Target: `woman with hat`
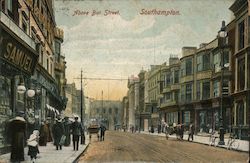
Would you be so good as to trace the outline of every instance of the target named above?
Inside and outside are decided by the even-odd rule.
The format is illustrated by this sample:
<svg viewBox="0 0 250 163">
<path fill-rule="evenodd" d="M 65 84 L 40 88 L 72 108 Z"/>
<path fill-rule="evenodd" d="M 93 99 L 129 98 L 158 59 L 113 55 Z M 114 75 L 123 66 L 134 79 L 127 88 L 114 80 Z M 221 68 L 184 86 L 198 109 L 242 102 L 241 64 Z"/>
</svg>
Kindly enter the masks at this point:
<svg viewBox="0 0 250 163">
<path fill-rule="evenodd" d="M 55 146 L 56 144 L 56 149 L 57 151 L 60 147 L 60 150 L 62 150 L 62 144 L 60 144 L 61 139 L 65 132 L 63 122 L 62 124 L 62 120 L 61 118 L 57 118 L 56 121 L 56 122 L 53 127 L 54 144 Z"/>
</svg>

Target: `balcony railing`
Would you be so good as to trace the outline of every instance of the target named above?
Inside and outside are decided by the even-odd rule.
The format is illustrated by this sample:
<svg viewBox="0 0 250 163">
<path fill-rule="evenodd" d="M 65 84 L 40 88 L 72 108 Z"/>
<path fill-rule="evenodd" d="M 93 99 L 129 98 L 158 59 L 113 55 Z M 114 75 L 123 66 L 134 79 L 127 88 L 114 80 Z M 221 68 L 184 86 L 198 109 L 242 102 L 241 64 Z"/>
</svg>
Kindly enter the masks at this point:
<svg viewBox="0 0 250 163">
<path fill-rule="evenodd" d="M 33 49 L 36 50 L 36 45 L 35 43 L 30 36 L 29 36 L 15 23 L 14 22 L 14 21 L 2 12 L 0 10 L 0 22 L 4 24 L 6 26 L 13 32 L 21 39 L 26 43 Z"/>
</svg>

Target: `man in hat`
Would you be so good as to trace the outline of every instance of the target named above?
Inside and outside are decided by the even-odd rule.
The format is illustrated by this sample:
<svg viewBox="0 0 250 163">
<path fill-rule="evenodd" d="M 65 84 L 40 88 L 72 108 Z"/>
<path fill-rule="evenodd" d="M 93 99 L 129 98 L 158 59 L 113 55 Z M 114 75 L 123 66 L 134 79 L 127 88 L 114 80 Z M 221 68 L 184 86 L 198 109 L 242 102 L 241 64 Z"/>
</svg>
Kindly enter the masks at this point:
<svg viewBox="0 0 250 163">
<path fill-rule="evenodd" d="M 78 121 L 78 117 L 75 117 L 75 121 L 73 122 L 71 127 L 73 138 L 73 146 L 74 150 L 78 150 L 79 142 L 79 137 L 81 136 L 82 132 L 82 126 Z"/>
</svg>

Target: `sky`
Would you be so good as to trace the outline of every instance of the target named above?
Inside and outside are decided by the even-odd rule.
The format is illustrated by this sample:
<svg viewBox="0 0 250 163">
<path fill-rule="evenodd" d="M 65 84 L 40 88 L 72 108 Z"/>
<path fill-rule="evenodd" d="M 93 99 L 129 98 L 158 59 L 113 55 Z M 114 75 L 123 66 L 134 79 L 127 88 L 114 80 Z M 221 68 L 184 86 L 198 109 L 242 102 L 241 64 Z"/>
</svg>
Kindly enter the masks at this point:
<svg viewBox="0 0 250 163">
<path fill-rule="evenodd" d="M 54 4 L 56 21 L 58 27 L 64 29 L 64 41 L 62 45 L 62 53 L 66 58 L 67 64 L 66 75 L 67 83 L 75 83 L 78 89 L 80 89 L 80 81 L 79 79 L 82 68 L 84 78 L 100 78 L 127 79 L 132 75 L 137 76 L 141 70 L 149 70 L 150 65 L 161 64 L 168 61 L 169 55 L 177 55 L 181 58 L 181 49 L 185 46 L 198 46 L 202 43 L 210 42 L 215 38 L 223 20 L 229 23 L 233 18 L 232 12 L 228 9 L 232 4 L 234 0 L 91 0 L 55 0 Z M 83 83 L 84 93 L 87 96 L 95 99 L 114 100 L 121 100 L 127 93 L 127 80 L 89 80 L 85 79 Z M 155 15 L 153 10 L 160 11 L 165 11 L 169 15 Z"/>
</svg>

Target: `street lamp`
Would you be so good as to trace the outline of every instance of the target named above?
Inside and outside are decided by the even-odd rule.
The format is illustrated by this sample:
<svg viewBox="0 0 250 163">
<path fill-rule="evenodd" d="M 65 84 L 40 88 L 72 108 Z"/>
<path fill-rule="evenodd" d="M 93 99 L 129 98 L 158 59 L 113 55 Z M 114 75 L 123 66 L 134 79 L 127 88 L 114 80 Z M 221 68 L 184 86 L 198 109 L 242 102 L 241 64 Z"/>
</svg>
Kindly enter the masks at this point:
<svg viewBox="0 0 250 163">
<path fill-rule="evenodd" d="M 218 144 L 221 145 L 225 145 L 224 138 L 224 117 L 223 100 L 223 86 L 224 78 L 223 80 L 224 70 L 225 66 L 228 66 L 228 64 L 226 65 L 224 65 L 224 49 L 226 42 L 227 33 L 226 30 L 225 21 L 222 21 L 222 25 L 220 31 L 218 33 L 218 42 L 219 48 L 223 49 L 222 50 L 221 55 L 221 90 L 220 107 L 220 129 L 219 127 L 220 133 L 220 140 Z"/>
</svg>

